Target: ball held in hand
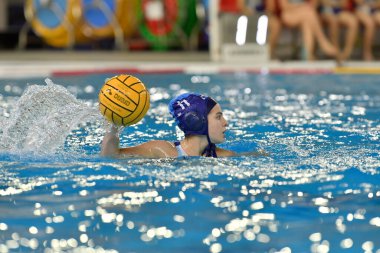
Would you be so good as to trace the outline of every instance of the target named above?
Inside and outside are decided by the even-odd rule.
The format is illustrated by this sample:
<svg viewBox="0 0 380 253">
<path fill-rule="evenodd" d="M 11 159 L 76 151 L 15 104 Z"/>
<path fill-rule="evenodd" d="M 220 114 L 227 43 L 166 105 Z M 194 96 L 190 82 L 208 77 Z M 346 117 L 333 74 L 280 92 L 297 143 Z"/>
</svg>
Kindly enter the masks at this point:
<svg viewBox="0 0 380 253">
<path fill-rule="evenodd" d="M 150 95 L 144 84 L 137 78 L 132 75 L 121 75 L 108 79 L 99 92 L 99 109 L 106 119 L 118 126 L 127 126 L 132 125 L 140 121 L 146 114 L 150 106 Z"/>
</svg>

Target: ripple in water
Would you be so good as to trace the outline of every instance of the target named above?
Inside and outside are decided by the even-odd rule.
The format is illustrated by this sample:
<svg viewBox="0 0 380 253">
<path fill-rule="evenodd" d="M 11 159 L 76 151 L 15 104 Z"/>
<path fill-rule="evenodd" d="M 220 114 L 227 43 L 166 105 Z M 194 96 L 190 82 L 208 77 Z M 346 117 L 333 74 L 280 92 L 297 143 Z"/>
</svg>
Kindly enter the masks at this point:
<svg viewBox="0 0 380 253">
<path fill-rule="evenodd" d="M 12 150 L 17 155 L 1 155 L 4 161 L 0 163 L 0 252 L 25 251 L 48 252 L 294 252 L 380 252 L 379 236 L 380 220 L 378 209 L 380 197 L 379 178 L 379 122 L 378 115 L 380 98 L 375 93 L 355 95 L 324 92 L 310 94 L 306 92 L 291 92 L 282 88 L 264 90 L 260 94 L 244 82 L 239 84 L 244 94 L 237 92 L 236 87 L 226 88 L 213 84 L 213 78 L 205 80 L 212 85 L 211 93 L 221 99 L 230 120 L 229 140 L 224 146 L 243 152 L 262 148 L 271 154 L 267 157 L 244 156 L 229 158 L 149 159 L 131 158 L 119 160 L 102 158 L 97 155 L 103 129 L 97 109 L 93 108 L 94 101 L 87 102 L 79 101 L 62 87 L 48 82 L 46 86 L 30 86 L 15 105 L 10 117 L 0 121 L 3 131 L 2 151 Z M 183 88 L 179 85 L 153 89 L 152 109 L 143 123 L 124 130 L 121 141 L 122 145 L 132 145 L 151 138 L 173 139 L 175 134 L 172 120 L 167 114 L 166 100 Z M 59 101 L 51 107 L 40 99 L 51 93 Z M 41 156 L 25 155 L 28 151 L 34 154 L 59 151 L 65 147 L 66 151 Z M 89 155 L 81 156 L 73 151 L 84 149 Z M 28 135 L 28 131 L 40 136 L 40 141 Z M 15 122 L 23 116 L 27 119 L 19 125 Z M 20 154 L 12 147 L 13 142 L 21 149 Z M 14 132 L 7 126 L 9 122 L 15 128 Z M 27 131 L 17 139 L 17 133 Z M 44 125 L 52 120 L 52 126 Z"/>
</svg>

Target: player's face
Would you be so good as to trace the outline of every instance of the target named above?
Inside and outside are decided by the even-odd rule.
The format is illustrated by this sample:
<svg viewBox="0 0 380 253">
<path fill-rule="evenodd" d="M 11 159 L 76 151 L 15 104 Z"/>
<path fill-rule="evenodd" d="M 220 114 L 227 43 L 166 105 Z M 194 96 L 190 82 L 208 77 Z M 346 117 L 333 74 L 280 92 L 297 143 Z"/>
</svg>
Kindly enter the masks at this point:
<svg viewBox="0 0 380 253">
<path fill-rule="evenodd" d="M 228 123 L 224 117 L 221 108 L 219 104 L 216 104 L 213 108 L 208 115 L 208 129 L 211 142 L 215 144 L 221 143 L 225 141 L 225 133 L 227 129 Z"/>
</svg>

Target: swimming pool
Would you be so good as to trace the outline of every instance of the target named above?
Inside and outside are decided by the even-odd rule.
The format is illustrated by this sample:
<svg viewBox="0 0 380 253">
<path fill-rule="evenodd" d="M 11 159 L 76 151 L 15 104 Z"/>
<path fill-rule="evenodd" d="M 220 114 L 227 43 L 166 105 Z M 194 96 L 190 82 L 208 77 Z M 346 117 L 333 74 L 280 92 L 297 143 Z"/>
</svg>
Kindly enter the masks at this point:
<svg viewBox="0 0 380 253">
<path fill-rule="evenodd" d="M 263 149 L 271 155 L 266 157 L 242 156 L 229 158 L 151 159 L 130 158 L 118 160 L 99 157 L 99 144 L 107 126 L 102 119 L 96 107 L 97 93 L 103 83 L 112 73 L 51 78 L 48 85 L 41 79 L 1 80 L 0 103 L 0 252 L 375 252 L 380 253 L 380 161 L 379 157 L 380 111 L 380 88 L 377 75 L 284 75 L 252 74 L 243 72 L 202 75 L 177 73 L 165 74 L 136 74 L 151 90 L 151 108 L 142 122 L 123 131 L 121 145 L 131 145 L 153 139 L 175 140 L 178 135 L 167 109 L 167 103 L 173 96 L 183 91 L 195 91 L 209 95 L 219 101 L 229 122 L 228 141 L 220 146 L 239 152 L 248 152 Z"/>
</svg>

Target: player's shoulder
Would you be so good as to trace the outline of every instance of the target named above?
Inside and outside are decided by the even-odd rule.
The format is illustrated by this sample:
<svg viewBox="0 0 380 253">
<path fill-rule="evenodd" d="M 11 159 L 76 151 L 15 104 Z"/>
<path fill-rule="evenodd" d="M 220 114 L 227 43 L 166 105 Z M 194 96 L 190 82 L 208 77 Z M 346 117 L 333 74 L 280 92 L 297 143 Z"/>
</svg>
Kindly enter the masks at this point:
<svg viewBox="0 0 380 253">
<path fill-rule="evenodd" d="M 163 140 L 152 140 L 145 143 L 144 146 L 145 149 L 149 150 L 152 156 L 157 158 L 170 157 L 174 157 L 178 154 L 177 153 L 174 143 L 172 142 L 167 141 Z"/>
<path fill-rule="evenodd" d="M 226 157 L 235 156 L 237 155 L 236 152 L 220 148 L 217 147 L 216 150 L 218 158 L 219 157 Z"/>
<path fill-rule="evenodd" d="M 149 140 L 146 144 L 153 147 L 166 147 L 173 148 L 175 147 L 174 143 L 169 141 L 163 140 L 151 140 L 150 142 Z"/>
</svg>

